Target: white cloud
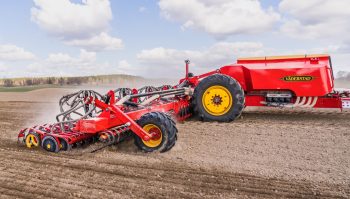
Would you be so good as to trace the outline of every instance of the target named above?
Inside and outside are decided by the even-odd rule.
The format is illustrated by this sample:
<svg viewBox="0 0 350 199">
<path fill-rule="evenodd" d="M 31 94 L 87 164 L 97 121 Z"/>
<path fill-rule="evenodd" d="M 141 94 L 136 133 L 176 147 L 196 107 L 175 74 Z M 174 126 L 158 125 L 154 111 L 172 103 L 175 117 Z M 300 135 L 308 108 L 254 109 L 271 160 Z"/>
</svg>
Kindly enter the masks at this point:
<svg viewBox="0 0 350 199">
<path fill-rule="evenodd" d="M 49 33 L 61 37 L 68 38 L 87 37 L 104 31 L 109 27 L 109 22 L 112 18 L 112 13 L 109 0 L 82 0 L 82 3 L 74 3 L 69 0 L 34 0 L 35 7 L 32 8 L 31 12 L 32 16 L 32 20 Z"/>
<path fill-rule="evenodd" d="M 26 51 L 22 48 L 18 47 L 14 45 L 9 44 L 7 45 L 0 45 L 0 60 L 5 61 L 16 61 L 31 60 L 35 59 L 35 55 L 33 53 Z"/>
<path fill-rule="evenodd" d="M 294 38 L 315 41 L 314 47 L 310 47 L 309 49 L 297 50 L 293 50 L 299 53 L 327 53 L 331 55 L 333 64 L 334 71 L 345 70 L 349 71 L 350 64 L 349 60 L 350 50 L 350 25 L 349 21 L 350 15 L 350 0 L 310 0 L 304 1 L 286 0 L 282 0 L 279 5 L 279 10 L 283 16 L 283 25 L 280 27 L 281 33 Z"/>
<path fill-rule="evenodd" d="M 159 6 L 161 10 L 161 14 L 167 19 L 180 22 L 183 28 L 193 28 L 202 30 L 217 37 L 224 37 L 229 35 L 251 33 L 255 33 L 271 29 L 275 22 L 279 20 L 280 17 L 278 13 L 274 11 L 272 7 L 266 10 L 262 8 L 258 0 L 159 0 Z"/>
<path fill-rule="evenodd" d="M 251 42 L 237 42 L 233 43 L 225 42 L 219 42 L 210 47 L 206 50 L 179 50 L 160 47 L 141 51 L 137 56 L 137 58 L 141 65 L 145 67 L 143 72 L 145 76 L 168 77 L 173 77 L 171 78 L 182 76 L 184 72 L 184 60 L 189 58 L 192 62 L 191 66 L 191 71 L 197 74 L 207 72 L 211 70 L 216 69 L 225 64 L 235 63 L 235 58 L 242 56 L 257 56 L 267 54 L 269 53 L 269 49 L 265 48 L 261 43 Z"/>
<path fill-rule="evenodd" d="M 94 52 L 89 52 L 85 50 L 81 50 L 78 58 L 74 58 L 67 54 L 62 53 L 50 54 L 49 55 L 46 61 L 50 63 L 55 64 L 57 63 L 61 65 L 64 64 L 68 64 L 73 65 L 71 64 L 88 63 L 95 62 L 96 60 L 96 53 Z"/>
<path fill-rule="evenodd" d="M 97 35 L 87 39 L 76 39 L 68 41 L 65 42 L 65 44 L 82 48 L 88 49 L 94 51 L 116 50 L 122 49 L 123 48 L 123 44 L 121 39 L 115 38 L 110 36 L 106 33 L 103 32 L 99 35 Z"/>
<path fill-rule="evenodd" d="M 113 16 L 112 15 L 111 5 L 109 0 L 81 0 L 81 3 L 75 3 L 69 0 L 34 0 L 35 7 L 31 8 L 31 19 L 41 28 L 50 34 L 62 40 L 69 45 L 75 46 L 89 50 L 116 50 L 122 48 L 122 43 L 121 39 L 113 37 L 107 33 Z"/>
<path fill-rule="evenodd" d="M 334 73 L 336 73 L 340 71 L 350 71 L 350 63 L 349 61 L 350 53 L 334 53 L 336 54 L 332 54 L 332 61 Z"/>
<path fill-rule="evenodd" d="M 327 45 L 329 46 L 316 47 L 305 49 L 287 50 L 289 51 L 287 51 L 283 53 L 287 55 L 294 54 L 329 54 L 331 57 L 333 68 L 334 73 L 336 73 L 341 70 L 346 71 L 350 71 L 350 63 L 349 59 L 350 55 L 350 47 L 346 45 Z M 277 48 L 273 51 L 277 52 Z"/>
<path fill-rule="evenodd" d="M 122 60 L 120 61 L 119 61 L 117 65 L 118 73 L 123 74 L 135 75 L 138 74 L 139 70 L 139 67 L 132 66 L 127 60 Z"/>
<path fill-rule="evenodd" d="M 97 52 L 91 52 L 81 49 L 79 54 L 76 57 L 66 53 L 52 53 L 48 55 L 46 59 L 36 59 L 28 65 L 24 65 L 20 63 L 9 63 L 6 59 L 3 63 L 0 59 L 0 69 L 1 77 L 26 77 L 69 76 L 81 76 L 94 75 L 117 74 L 134 74 L 138 71 L 138 67 L 132 67 L 126 60 L 122 60 L 116 63 L 112 63 L 107 61 L 97 61 Z"/>
<path fill-rule="evenodd" d="M 127 62 L 129 61 L 124 60 L 120 60 L 122 61 L 119 61 L 118 66 L 120 69 L 128 69 L 132 66 Z"/>
<path fill-rule="evenodd" d="M 350 18 L 350 0 L 310 0 L 306 1 L 284 0 L 279 5 L 279 10 L 285 14 L 284 24 L 282 25 L 281 30 L 284 34 L 297 38 L 312 39 L 318 39 L 320 38 L 328 40 L 340 42 L 343 41 L 350 41 L 350 24 L 348 19 Z"/>
<path fill-rule="evenodd" d="M 85 50 L 81 50 L 79 56 L 73 57 L 67 54 L 63 53 L 57 53 L 49 54 L 48 58 L 44 60 L 30 64 L 26 69 L 26 76 L 30 75 L 33 76 L 69 76 L 92 75 L 115 73 L 117 72 L 116 67 L 115 70 L 109 62 L 101 63 L 97 62 L 96 56 L 96 52 L 89 52 Z"/>
</svg>

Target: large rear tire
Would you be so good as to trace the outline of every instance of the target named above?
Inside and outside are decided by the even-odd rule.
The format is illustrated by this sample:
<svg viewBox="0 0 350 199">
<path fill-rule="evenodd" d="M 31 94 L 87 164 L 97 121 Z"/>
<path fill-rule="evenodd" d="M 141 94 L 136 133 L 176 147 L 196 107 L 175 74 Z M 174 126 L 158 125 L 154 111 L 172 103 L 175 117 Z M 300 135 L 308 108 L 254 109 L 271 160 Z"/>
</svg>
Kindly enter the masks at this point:
<svg viewBox="0 0 350 199">
<path fill-rule="evenodd" d="M 245 101 L 244 92 L 239 83 L 234 79 L 226 75 L 218 74 L 214 74 L 204 79 L 199 83 L 195 89 L 192 102 L 193 104 L 194 110 L 202 120 L 207 121 L 229 122 L 234 120 L 240 116 L 242 112 L 245 105 Z"/>
<path fill-rule="evenodd" d="M 139 137 L 135 134 L 135 145 L 140 149 L 146 152 L 165 152 L 169 150 L 174 146 L 177 139 L 177 133 L 178 131 L 173 120 L 169 116 L 164 113 L 158 112 L 153 112 L 143 115 L 137 122 L 146 132 L 155 134 L 155 137 L 148 141 L 144 141 Z"/>
</svg>

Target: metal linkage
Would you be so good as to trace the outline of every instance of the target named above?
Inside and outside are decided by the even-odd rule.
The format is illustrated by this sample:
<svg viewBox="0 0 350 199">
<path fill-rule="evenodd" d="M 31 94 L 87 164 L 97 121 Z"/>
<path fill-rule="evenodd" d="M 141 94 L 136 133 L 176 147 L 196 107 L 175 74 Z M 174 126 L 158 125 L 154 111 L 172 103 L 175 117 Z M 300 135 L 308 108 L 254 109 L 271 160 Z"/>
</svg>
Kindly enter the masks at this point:
<svg viewBox="0 0 350 199">
<path fill-rule="evenodd" d="M 68 124 L 71 129 L 73 127 L 73 123 L 81 119 L 92 117 L 99 112 L 94 104 L 95 99 L 103 100 L 105 98 L 100 94 L 91 90 L 82 90 L 72 94 L 66 95 L 61 98 L 59 102 L 60 110 L 61 113 L 56 116 L 57 123 L 52 126 L 52 128 L 59 125 L 62 131 L 65 131 L 64 124 Z"/>
<path fill-rule="evenodd" d="M 132 89 L 128 88 L 119 88 L 115 90 L 114 89 L 115 97 L 119 99 L 120 99 L 128 95 L 129 95 L 133 94 Z"/>
<path fill-rule="evenodd" d="M 158 91 L 158 88 L 151 86 L 145 86 L 139 89 L 138 90 L 138 94 L 145 94 L 139 97 L 138 98 L 138 102 L 141 103 L 148 99 L 150 95 L 148 95 L 148 93 L 152 93 L 153 92 Z"/>
<path fill-rule="evenodd" d="M 157 87 L 157 89 L 158 91 L 163 90 L 167 90 L 175 88 L 174 87 L 170 85 L 165 85 Z"/>
<path fill-rule="evenodd" d="M 140 93 L 133 95 L 130 96 L 130 98 L 141 97 L 156 95 L 158 94 L 162 96 L 173 95 L 181 94 L 185 93 L 186 89 L 187 88 L 180 88 L 176 89 L 171 89 L 167 90 L 155 91 L 144 93 Z"/>
<path fill-rule="evenodd" d="M 166 96 L 179 95 L 185 95 L 183 94 L 191 95 L 192 92 L 190 88 L 178 88 L 174 89 L 164 90 L 148 92 L 144 93 L 140 93 L 131 95 L 128 95 L 119 100 L 116 104 L 117 105 L 121 105 L 125 103 L 127 101 L 135 98 L 139 99 L 139 104 L 142 106 L 144 106 L 155 100 Z"/>
</svg>

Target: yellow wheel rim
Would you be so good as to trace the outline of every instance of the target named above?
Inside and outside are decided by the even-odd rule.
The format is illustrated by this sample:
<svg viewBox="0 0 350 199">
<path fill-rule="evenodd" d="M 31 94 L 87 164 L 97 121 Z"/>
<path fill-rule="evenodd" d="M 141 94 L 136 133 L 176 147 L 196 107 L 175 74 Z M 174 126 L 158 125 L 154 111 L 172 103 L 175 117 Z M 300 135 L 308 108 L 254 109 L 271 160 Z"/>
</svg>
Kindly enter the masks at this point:
<svg viewBox="0 0 350 199">
<path fill-rule="evenodd" d="M 32 134 L 28 134 L 26 137 L 26 138 L 25 142 L 27 147 L 30 148 L 34 146 L 37 147 L 39 146 L 39 139 L 38 141 L 36 136 Z"/>
<path fill-rule="evenodd" d="M 220 116 L 225 114 L 231 109 L 233 102 L 232 96 L 229 90 L 225 87 L 216 85 L 217 86 L 212 86 L 207 89 L 204 93 L 202 99 L 202 103 L 205 110 L 210 114 L 216 116 Z"/>
<path fill-rule="evenodd" d="M 154 137 L 148 141 L 146 141 L 142 140 L 144 144 L 148 147 L 153 148 L 157 147 L 161 144 L 162 140 L 162 133 L 161 129 L 157 126 L 153 124 L 148 124 L 143 127 L 143 128 L 147 133 L 154 134 Z"/>
</svg>

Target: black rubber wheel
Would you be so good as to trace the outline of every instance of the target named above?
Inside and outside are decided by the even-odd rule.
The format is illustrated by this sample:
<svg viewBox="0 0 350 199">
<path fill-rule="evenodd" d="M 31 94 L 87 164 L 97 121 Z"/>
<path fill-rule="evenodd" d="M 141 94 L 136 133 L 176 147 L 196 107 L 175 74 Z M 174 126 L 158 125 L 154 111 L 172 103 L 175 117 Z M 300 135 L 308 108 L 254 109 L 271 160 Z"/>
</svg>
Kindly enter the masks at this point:
<svg viewBox="0 0 350 199">
<path fill-rule="evenodd" d="M 60 150 L 65 151 L 69 151 L 72 147 L 68 142 L 67 140 L 63 138 L 59 138 L 60 144 Z"/>
<path fill-rule="evenodd" d="M 42 141 L 42 148 L 43 148 L 47 151 L 51 152 L 55 152 L 55 153 L 59 152 L 60 149 L 57 142 L 55 138 L 51 136 L 45 136 L 43 140 Z"/>
<path fill-rule="evenodd" d="M 214 74 L 203 79 L 197 86 L 194 91 L 192 102 L 192 106 L 195 113 L 199 116 L 201 120 L 206 121 L 229 122 L 234 120 L 240 116 L 245 106 L 245 101 L 244 92 L 239 83 L 234 79 L 226 75 L 218 74 Z M 223 112 L 215 114 L 210 112 L 207 107 L 204 107 L 204 102 L 208 106 L 214 107 L 213 110 L 215 109 L 215 106 L 221 106 L 222 99 L 218 93 L 213 97 L 212 102 L 208 103 L 204 95 L 207 95 L 210 91 L 210 89 L 216 87 L 223 90 L 225 96 L 226 92 L 226 97 L 230 98 L 229 106 L 225 107 Z M 212 105 L 208 104 L 212 103 Z"/>
<path fill-rule="evenodd" d="M 146 152 L 165 152 L 171 149 L 175 145 L 177 138 L 177 133 L 178 131 L 175 125 L 175 123 L 171 118 L 171 117 L 164 113 L 158 112 L 153 112 L 143 115 L 137 122 L 144 130 L 150 133 L 154 133 L 156 132 L 161 134 L 154 139 L 147 142 L 144 141 L 139 137 L 135 134 L 134 136 L 135 140 L 135 145 L 140 149 Z"/>
</svg>

